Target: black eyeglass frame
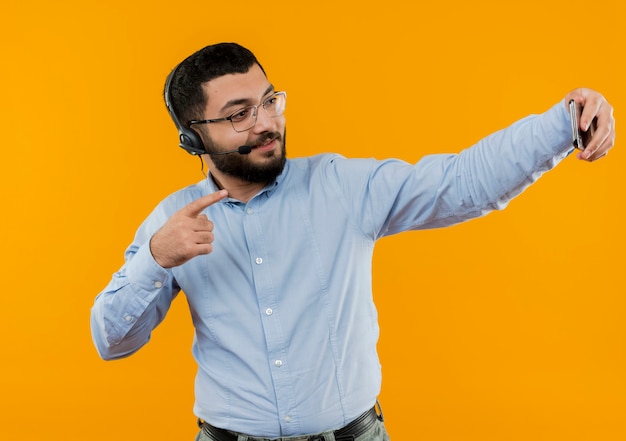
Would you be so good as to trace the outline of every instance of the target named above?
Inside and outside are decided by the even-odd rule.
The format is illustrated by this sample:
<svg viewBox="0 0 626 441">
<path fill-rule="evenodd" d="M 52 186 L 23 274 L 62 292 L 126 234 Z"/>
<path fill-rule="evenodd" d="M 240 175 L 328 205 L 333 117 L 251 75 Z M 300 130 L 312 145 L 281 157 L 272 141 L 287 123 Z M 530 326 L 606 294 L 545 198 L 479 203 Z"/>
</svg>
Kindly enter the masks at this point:
<svg viewBox="0 0 626 441">
<path fill-rule="evenodd" d="M 284 113 L 286 106 L 286 91 L 277 91 L 261 103 L 255 106 L 253 105 L 244 107 L 234 112 L 230 115 L 226 117 L 213 119 L 199 120 L 191 120 L 187 123 L 189 127 L 196 124 L 208 124 L 225 121 L 230 121 L 234 131 L 240 133 L 251 129 L 255 126 L 257 119 L 259 107 L 262 107 L 267 113 L 266 105 L 274 98 L 278 96 L 282 96 L 285 102 L 285 105 L 280 113 L 274 116 L 267 114 L 272 118 L 280 116 Z M 233 118 L 239 113 L 247 109 L 254 109 L 254 123 L 248 128 L 241 130 L 237 130 L 235 127 L 235 122 L 233 122 Z"/>
</svg>

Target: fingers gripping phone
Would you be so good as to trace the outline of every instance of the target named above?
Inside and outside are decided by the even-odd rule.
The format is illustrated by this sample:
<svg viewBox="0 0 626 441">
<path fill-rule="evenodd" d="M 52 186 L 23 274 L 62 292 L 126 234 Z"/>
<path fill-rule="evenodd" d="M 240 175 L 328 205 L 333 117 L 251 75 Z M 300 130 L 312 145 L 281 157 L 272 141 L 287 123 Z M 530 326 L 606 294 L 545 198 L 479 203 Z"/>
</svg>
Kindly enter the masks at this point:
<svg viewBox="0 0 626 441">
<path fill-rule="evenodd" d="M 582 131 L 580 128 L 580 117 L 582 113 L 582 106 L 573 100 L 569 100 L 569 107 L 571 123 L 572 137 L 572 142 L 573 146 L 581 151 L 585 149 L 589 141 L 595 132 L 595 119 L 589 127 L 587 131 Z"/>
</svg>

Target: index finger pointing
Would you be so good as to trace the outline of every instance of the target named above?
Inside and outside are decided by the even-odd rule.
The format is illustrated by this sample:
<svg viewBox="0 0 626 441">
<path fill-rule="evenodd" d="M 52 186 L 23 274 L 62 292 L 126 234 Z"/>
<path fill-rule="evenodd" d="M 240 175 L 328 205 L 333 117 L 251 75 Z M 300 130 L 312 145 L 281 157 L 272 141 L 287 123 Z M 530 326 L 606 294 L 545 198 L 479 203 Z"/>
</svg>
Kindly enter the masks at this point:
<svg viewBox="0 0 626 441">
<path fill-rule="evenodd" d="M 193 201 L 181 209 L 180 211 L 184 214 L 190 217 L 197 217 L 204 209 L 225 198 L 229 193 L 225 190 L 219 190 L 219 191 L 206 195 L 200 198 Z"/>
</svg>

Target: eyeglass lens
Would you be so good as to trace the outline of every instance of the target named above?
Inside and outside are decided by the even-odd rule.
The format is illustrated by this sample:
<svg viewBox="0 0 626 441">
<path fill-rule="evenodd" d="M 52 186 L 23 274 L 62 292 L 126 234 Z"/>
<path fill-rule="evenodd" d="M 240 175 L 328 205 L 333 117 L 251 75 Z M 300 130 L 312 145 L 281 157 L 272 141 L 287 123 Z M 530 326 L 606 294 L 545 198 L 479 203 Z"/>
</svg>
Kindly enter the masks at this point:
<svg viewBox="0 0 626 441">
<path fill-rule="evenodd" d="M 248 130 L 254 126 L 256 122 L 258 109 L 259 106 L 249 106 L 238 111 L 231 115 L 230 119 L 233 127 L 236 131 L 240 132 Z M 269 117 L 276 117 L 281 115 L 284 113 L 286 101 L 286 94 L 283 92 L 278 92 L 267 99 L 260 105 L 267 113 Z"/>
</svg>

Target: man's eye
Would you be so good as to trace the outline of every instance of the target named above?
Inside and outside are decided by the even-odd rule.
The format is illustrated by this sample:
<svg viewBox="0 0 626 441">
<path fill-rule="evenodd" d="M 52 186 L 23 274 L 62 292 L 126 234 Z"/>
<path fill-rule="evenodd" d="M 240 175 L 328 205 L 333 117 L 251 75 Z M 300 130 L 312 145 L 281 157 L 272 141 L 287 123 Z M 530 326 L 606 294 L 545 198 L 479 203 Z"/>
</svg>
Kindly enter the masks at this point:
<svg viewBox="0 0 626 441">
<path fill-rule="evenodd" d="M 250 112 L 250 108 L 245 108 L 231 115 L 231 120 L 235 122 L 244 120 L 249 117 Z"/>
</svg>

